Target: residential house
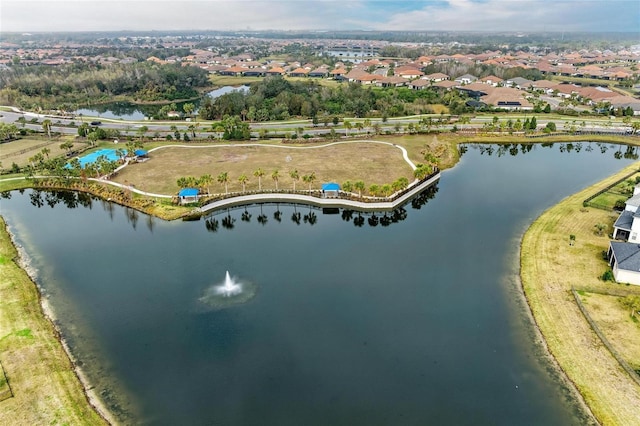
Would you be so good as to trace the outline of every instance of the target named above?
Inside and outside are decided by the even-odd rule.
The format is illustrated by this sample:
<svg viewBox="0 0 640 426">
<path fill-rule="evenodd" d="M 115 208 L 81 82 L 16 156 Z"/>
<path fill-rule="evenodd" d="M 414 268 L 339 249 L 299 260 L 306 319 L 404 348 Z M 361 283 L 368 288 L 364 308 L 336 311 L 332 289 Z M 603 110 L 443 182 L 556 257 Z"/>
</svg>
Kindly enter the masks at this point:
<svg viewBox="0 0 640 426">
<path fill-rule="evenodd" d="M 513 87 L 519 89 L 525 90 L 532 86 L 533 82 L 534 81 L 530 80 L 520 77 L 514 77 L 516 78 L 509 79 L 504 81 L 503 84 L 506 87 Z"/>
<path fill-rule="evenodd" d="M 395 87 L 406 86 L 409 80 L 403 77 L 399 76 L 390 76 L 386 77 L 383 77 L 376 81 L 376 85 L 383 87 Z"/>
<path fill-rule="evenodd" d="M 478 80 L 478 78 L 477 77 L 470 74 L 465 74 L 455 79 L 455 83 L 456 82 L 460 84 L 469 84 L 474 82 Z"/>
<path fill-rule="evenodd" d="M 450 79 L 450 76 L 447 75 L 443 73 L 434 73 L 421 77 L 424 79 L 428 80 L 432 82 L 438 82 L 445 81 Z"/>
<path fill-rule="evenodd" d="M 480 100 L 488 105 L 491 105 L 495 107 L 510 110 L 533 110 L 533 105 L 525 99 L 526 92 L 513 88 L 507 87 L 496 87 L 488 94 L 480 98 Z"/>
<path fill-rule="evenodd" d="M 499 85 L 504 81 L 501 78 L 493 75 L 489 75 L 491 76 L 487 76 L 480 79 L 480 82 L 494 86 L 494 87 Z"/>
<path fill-rule="evenodd" d="M 620 283 L 626 283 L 636 285 L 640 285 L 640 244 L 634 243 L 611 241 L 608 253 L 608 260 L 612 270 L 615 280 Z"/>
<path fill-rule="evenodd" d="M 309 73 L 309 70 L 305 68 L 299 67 L 294 70 L 289 72 L 289 76 L 294 77 L 307 77 Z"/>
<path fill-rule="evenodd" d="M 621 241 L 611 241 L 608 252 L 608 260 L 613 272 L 615 280 L 618 282 L 640 285 L 640 185 L 636 185 L 633 195 L 625 204 L 625 208 L 614 224 L 613 240 L 623 240 Z"/>
<path fill-rule="evenodd" d="M 431 87 L 433 83 L 431 81 L 423 79 L 417 79 L 408 84 L 411 89 L 418 90 L 420 90 Z"/>
</svg>

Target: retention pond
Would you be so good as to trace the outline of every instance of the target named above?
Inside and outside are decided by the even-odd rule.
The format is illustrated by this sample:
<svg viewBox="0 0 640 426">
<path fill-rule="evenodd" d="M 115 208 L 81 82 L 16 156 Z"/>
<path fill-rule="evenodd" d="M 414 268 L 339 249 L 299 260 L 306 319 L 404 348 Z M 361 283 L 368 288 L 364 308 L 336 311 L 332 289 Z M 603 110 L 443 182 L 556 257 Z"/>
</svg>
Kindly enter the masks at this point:
<svg viewBox="0 0 640 426">
<path fill-rule="evenodd" d="M 189 424 L 267 424 L 292 425 L 363 424 L 581 425 L 589 421 L 560 376 L 552 369 L 535 337 L 517 281 L 518 241 L 529 223 L 545 209 L 566 196 L 609 175 L 637 158 L 635 149 L 592 143 L 540 146 L 469 146 L 456 168 L 444 172 L 437 187 L 394 212 L 374 214 L 285 204 L 254 205 L 226 210 L 194 222 L 163 222 L 113 204 L 70 193 L 13 192 L 1 200 L 2 213 L 29 259 L 46 299 L 56 312 L 58 325 L 92 382 L 124 422 L 160 425 Z M 232 299 L 249 288 L 251 297 Z"/>
</svg>

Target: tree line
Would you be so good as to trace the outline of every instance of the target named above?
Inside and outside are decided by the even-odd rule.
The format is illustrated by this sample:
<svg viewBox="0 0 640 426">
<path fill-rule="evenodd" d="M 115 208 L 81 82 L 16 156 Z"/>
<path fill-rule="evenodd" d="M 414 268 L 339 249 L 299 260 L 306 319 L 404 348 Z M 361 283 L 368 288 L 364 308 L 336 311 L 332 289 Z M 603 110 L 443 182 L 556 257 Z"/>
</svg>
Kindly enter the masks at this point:
<svg viewBox="0 0 640 426">
<path fill-rule="evenodd" d="M 83 62 L 73 63 L 54 67 L 42 66 L 15 66 L 0 74 L 0 101 L 25 108 L 32 109 L 36 108 L 74 110 L 80 105 L 98 102 L 118 96 L 137 101 L 159 101 L 192 98 L 198 96 L 197 88 L 209 86 L 208 72 L 197 67 L 185 66 L 178 64 L 157 64 L 149 62 L 141 62 L 130 64 L 116 64 L 108 66 Z"/>
<path fill-rule="evenodd" d="M 304 117 L 308 118 L 339 115 L 348 115 L 356 117 L 363 117 L 374 114 L 384 117 L 400 116 L 420 112 L 430 112 L 427 106 L 431 104 L 448 103 L 447 99 L 443 97 L 435 89 L 412 90 L 405 87 L 373 88 L 354 83 L 349 83 L 333 87 L 324 86 L 313 80 L 303 81 L 290 81 L 278 76 L 272 76 L 252 84 L 248 91 L 234 91 L 223 95 L 215 99 L 206 98 L 201 105 L 199 112 L 201 118 L 207 120 L 221 119 L 226 116 L 238 116 L 243 121 L 257 122 L 288 119 L 292 117 Z"/>
</svg>

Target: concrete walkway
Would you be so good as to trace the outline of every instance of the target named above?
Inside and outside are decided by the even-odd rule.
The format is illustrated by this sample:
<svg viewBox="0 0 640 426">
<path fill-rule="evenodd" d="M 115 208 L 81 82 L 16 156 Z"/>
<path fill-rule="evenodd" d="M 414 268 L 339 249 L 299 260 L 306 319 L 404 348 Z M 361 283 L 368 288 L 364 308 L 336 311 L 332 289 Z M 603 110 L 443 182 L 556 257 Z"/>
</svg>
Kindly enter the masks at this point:
<svg viewBox="0 0 640 426">
<path fill-rule="evenodd" d="M 234 196 L 226 199 L 215 201 L 195 210 L 201 214 L 229 207 L 248 204 L 274 202 L 285 202 L 309 204 L 321 207 L 334 207 L 351 208 L 362 211 L 391 211 L 402 205 L 415 196 L 436 182 L 440 179 L 440 172 L 428 179 L 419 183 L 417 181 L 413 182 L 409 189 L 399 197 L 392 201 L 384 202 L 367 202 L 348 199 L 332 198 L 321 198 L 309 195 L 285 193 L 263 193 Z"/>
</svg>

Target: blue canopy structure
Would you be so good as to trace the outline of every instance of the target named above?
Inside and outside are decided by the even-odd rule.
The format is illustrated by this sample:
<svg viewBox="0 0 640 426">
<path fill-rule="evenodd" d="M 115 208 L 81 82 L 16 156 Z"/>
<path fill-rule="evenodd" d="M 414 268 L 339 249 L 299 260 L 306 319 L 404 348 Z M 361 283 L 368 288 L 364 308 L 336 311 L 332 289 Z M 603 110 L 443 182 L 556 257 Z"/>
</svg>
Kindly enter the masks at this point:
<svg viewBox="0 0 640 426">
<path fill-rule="evenodd" d="M 325 191 L 337 191 L 340 189 L 340 185 L 336 183 L 326 183 L 322 185 L 322 190 Z"/>
<path fill-rule="evenodd" d="M 199 190 L 195 188 L 185 188 L 181 190 L 180 190 L 178 195 L 180 196 L 178 197 L 195 197 L 199 194 Z"/>
<path fill-rule="evenodd" d="M 148 154 L 149 153 L 145 150 L 143 150 L 139 149 L 139 150 L 134 151 L 135 156 L 144 156 Z"/>
</svg>

